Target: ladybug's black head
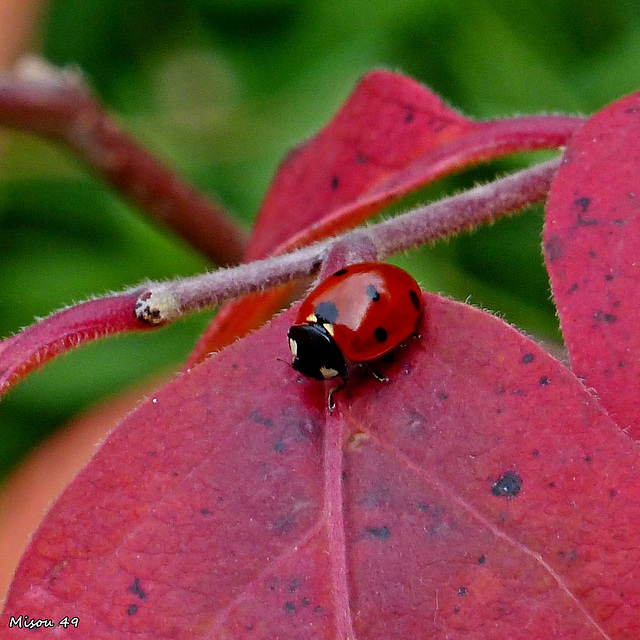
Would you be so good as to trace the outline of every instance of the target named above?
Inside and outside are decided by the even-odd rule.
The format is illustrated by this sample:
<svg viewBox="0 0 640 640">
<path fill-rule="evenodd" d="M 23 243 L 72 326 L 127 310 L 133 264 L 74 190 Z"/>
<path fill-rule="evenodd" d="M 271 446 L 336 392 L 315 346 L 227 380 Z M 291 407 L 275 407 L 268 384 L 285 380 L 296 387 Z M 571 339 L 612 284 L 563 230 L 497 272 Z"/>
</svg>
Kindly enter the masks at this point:
<svg viewBox="0 0 640 640">
<path fill-rule="evenodd" d="M 337 376 L 346 377 L 346 367 L 343 354 L 331 335 L 323 325 L 311 323 L 307 324 L 293 325 L 288 331 L 289 344 L 293 357 L 292 368 L 306 376 L 319 380 L 323 380 Z"/>
</svg>

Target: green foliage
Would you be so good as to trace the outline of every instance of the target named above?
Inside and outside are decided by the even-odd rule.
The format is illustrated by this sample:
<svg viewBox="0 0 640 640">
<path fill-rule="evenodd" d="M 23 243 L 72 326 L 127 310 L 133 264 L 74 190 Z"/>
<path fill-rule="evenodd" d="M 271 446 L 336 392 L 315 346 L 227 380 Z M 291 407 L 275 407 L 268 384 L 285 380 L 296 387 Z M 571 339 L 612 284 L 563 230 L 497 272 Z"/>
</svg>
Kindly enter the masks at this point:
<svg viewBox="0 0 640 640">
<path fill-rule="evenodd" d="M 330 118 L 364 71 L 380 66 L 404 71 L 429 85 L 451 104 L 478 119 L 542 111 L 591 112 L 637 87 L 640 62 L 640 6 L 631 0 L 602 3 L 592 0 L 542 0 L 536 3 L 478 0 L 458 4 L 441 0 L 399 0 L 393 4 L 363 0 L 185 0 L 181 3 L 154 0 L 87 2 L 52 0 L 44 28 L 44 55 L 55 64 L 78 66 L 124 126 L 202 189 L 212 193 L 249 225 L 279 161 L 290 147 L 317 131 Z M 0 183 L 0 285 L 2 292 L 0 331 L 4 336 L 66 304 L 143 280 L 186 275 L 205 269 L 205 262 L 179 241 L 151 226 L 75 161 L 52 145 L 17 133 L 6 136 Z M 180 365 L 207 320 L 199 318 L 158 334 L 107 341 L 55 363 L 16 390 L 0 406 L 4 451 L 0 448 L 0 473 L 37 440 L 84 406 L 152 371 Z M 405 257 L 427 287 L 498 311 L 520 327 L 550 338 L 557 330 L 539 250 L 540 211 Z M 516 160 L 445 182 L 447 190 L 458 189 L 518 165 Z M 419 197 L 436 197 L 440 190 L 433 188 Z"/>
</svg>

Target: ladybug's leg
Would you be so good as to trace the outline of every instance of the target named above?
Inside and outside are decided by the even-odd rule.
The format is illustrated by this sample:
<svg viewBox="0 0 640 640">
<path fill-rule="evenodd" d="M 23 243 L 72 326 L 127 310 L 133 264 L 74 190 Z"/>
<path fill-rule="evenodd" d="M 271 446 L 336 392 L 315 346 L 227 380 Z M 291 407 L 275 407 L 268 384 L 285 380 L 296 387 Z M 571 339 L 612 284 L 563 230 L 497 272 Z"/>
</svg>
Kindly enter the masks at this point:
<svg viewBox="0 0 640 640">
<path fill-rule="evenodd" d="M 376 380 L 387 383 L 391 380 L 385 375 L 378 371 L 374 369 L 371 369 L 371 373 Z"/>
<path fill-rule="evenodd" d="M 341 390 L 345 387 L 346 383 L 346 377 L 340 377 L 340 382 L 329 390 L 327 398 L 329 413 L 333 413 L 335 406 L 334 394 Z"/>
</svg>

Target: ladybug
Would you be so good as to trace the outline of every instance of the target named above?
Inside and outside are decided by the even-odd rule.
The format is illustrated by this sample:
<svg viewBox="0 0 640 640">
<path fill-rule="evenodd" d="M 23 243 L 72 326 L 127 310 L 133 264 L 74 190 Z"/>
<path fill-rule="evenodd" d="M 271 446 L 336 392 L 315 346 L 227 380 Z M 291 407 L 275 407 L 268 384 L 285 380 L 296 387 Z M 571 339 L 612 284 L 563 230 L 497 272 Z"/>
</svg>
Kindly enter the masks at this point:
<svg viewBox="0 0 640 640">
<path fill-rule="evenodd" d="M 413 277 L 399 267 L 383 263 L 365 262 L 347 266 L 337 271 L 318 284 L 301 303 L 295 323 L 288 331 L 289 346 L 293 356 L 292 367 L 303 375 L 319 380 L 341 377 L 344 385 L 347 373 L 347 362 L 362 363 L 377 359 L 393 350 L 416 331 L 422 312 L 422 298 L 418 284 Z"/>
</svg>

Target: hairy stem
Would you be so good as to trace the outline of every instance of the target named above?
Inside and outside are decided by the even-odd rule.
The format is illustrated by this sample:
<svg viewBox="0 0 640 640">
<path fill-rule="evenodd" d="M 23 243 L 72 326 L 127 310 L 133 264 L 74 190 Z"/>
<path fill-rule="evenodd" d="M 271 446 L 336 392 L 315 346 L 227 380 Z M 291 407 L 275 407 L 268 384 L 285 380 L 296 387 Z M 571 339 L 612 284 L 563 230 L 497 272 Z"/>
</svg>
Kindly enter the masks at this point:
<svg viewBox="0 0 640 640">
<path fill-rule="evenodd" d="M 245 234 L 222 207 L 198 193 L 121 129 L 117 123 L 94 98 L 78 73 L 54 68 L 41 61 L 31 60 L 21 66 L 12 74 L 0 74 L 0 125 L 16 128 L 45 136 L 63 143 L 73 151 L 107 182 L 144 211 L 156 222 L 166 226 L 217 264 L 235 264 L 242 260 L 246 245 Z"/>
<path fill-rule="evenodd" d="M 559 158 L 535 166 L 435 203 L 417 208 L 387 221 L 348 233 L 339 237 L 340 242 L 348 245 L 351 239 L 356 243 L 361 243 L 364 234 L 376 249 L 379 259 L 510 214 L 545 197 L 560 163 Z M 141 295 L 136 306 L 137 318 L 152 323 L 164 323 L 187 313 L 217 305 L 228 299 L 263 289 L 316 273 L 328 252 L 337 239 L 333 238 L 290 253 L 194 277 L 150 285 L 145 293 Z"/>
</svg>

